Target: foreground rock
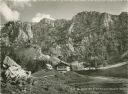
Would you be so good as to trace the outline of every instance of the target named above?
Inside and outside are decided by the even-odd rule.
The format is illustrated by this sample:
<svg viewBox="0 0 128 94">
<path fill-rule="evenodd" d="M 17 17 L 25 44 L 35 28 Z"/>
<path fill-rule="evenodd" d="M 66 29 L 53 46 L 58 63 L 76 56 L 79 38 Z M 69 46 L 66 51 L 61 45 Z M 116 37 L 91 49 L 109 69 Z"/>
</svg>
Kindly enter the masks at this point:
<svg viewBox="0 0 128 94">
<path fill-rule="evenodd" d="M 22 66 L 19 65 L 9 57 L 7 56 L 6 56 L 3 62 L 3 70 L 4 70 L 2 74 L 3 76 L 3 80 L 7 85 L 9 83 L 15 85 L 22 86 L 26 84 L 32 84 L 32 79 L 31 72 L 29 71 L 27 71 L 20 67 Z"/>
<path fill-rule="evenodd" d="M 6 56 L 3 62 L 3 67 L 7 69 L 10 67 L 14 66 L 18 68 L 21 68 L 21 66 L 19 65 L 13 60 L 8 56 Z"/>
</svg>

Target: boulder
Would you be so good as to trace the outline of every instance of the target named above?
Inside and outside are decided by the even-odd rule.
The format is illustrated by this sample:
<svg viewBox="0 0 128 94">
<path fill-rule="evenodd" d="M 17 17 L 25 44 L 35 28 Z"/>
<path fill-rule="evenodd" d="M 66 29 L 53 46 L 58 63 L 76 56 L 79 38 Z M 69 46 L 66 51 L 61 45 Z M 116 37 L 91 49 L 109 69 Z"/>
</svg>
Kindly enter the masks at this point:
<svg viewBox="0 0 128 94">
<path fill-rule="evenodd" d="M 26 80 L 29 79 L 31 76 L 31 72 L 29 71 L 25 71 L 25 70 L 21 68 L 22 67 L 15 62 L 15 61 L 10 58 L 11 57 L 6 56 L 3 63 L 3 67 L 5 68 L 5 74 L 7 82 L 10 81 L 12 82 L 12 80 L 15 84 L 18 80 L 20 83 L 20 80 L 28 81 Z"/>
<path fill-rule="evenodd" d="M 6 56 L 3 62 L 3 66 L 4 68 L 8 68 L 12 66 L 14 66 L 20 68 L 22 67 L 19 65 L 12 59 L 8 56 Z"/>
</svg>

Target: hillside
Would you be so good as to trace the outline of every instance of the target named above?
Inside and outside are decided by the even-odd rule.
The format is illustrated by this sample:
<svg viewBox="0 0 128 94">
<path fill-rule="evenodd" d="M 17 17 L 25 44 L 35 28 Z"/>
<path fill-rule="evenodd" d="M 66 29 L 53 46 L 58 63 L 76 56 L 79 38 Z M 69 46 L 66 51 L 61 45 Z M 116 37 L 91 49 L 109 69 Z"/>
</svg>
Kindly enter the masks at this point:
<svg viewBox="0 0 128 94">
<path fill-rule="evenodd" d="M 97 94 L 103 92 L 101 93 L 108 94 L 126 94 L 126 90 L 115 90 L 115 88 L 126 88 L 126 84 L 122 83 L 115 83 L 118 82 L 118 78 L 117 80 L 104 79 L 86 76 L 81 75 L 74 72 L 68 72 L 65 74 L 61 74 L 54 70 L 50 71 L 46 71 L 42 70 L 35 73 L 32 75 L 34 76 L 36 80 L 35 84 L 29 87 L 30 86 L 26 86 L 26 91 L 21 91 L 20 88 L 13 85 L 7 85 L 9 86 L 3 89 L 2 90 L 3 93 L 1 94 L 12 94 L 12 92 L 18 94 L 43 94 L 41 93 L 48 94 L 92 94 L 96 93 Z M 108 90 L 111 88 L 113 90 Z M 98 84 L 95 84 L 96 83 Z"/>
<path fill-rule="evenodd" d="M 128 72 L 127 67 L 128 69 L 128 64 L 127 63 L 123 65 L 118 67 L 109 68 L 103 69 L 91 70 L 83 71 L 85 70 L 82 71 L 77 72 L 84 75 L 93 76 L 100 76 L 111 77 L 124 78 L 128 78 Z"/>
<path fill-rule="evenodd" d="M 46 18 L 41 20 L 39 23 L 30 23 L 17 21 L 17 22 L 7 22 L 1 30 L 2 44 L 2 61 L 3 59 L 5 54 L 7 54 L 7 53 L 11 55 L 15 47 L 16 48 L 25 48 L 31 45 L 37 45 L 42 48 L 41 49 L 42 53 L 51 56 L 53 55 L 69 63 L 73 62 L 74 61 L 85 62 L 89 63 L 95 61 L 96 65 L 101 65 L 105 62 L 109 64 L 113 64 L 119 62 L 123 60 L 121 57 L 128 49 L 128 34 L 127 30 L 128 24 L 127 25 L 128 18 L 128 14 L 127 12 L 123 12 L 119 15 L 113 15 L 106 13 L 101 13 L 93 11 L 90 12 L 84 11 L 77 14 L 70 20 L 61 19 L 55 20 L 51 20 Z M 95 60 L 93 59 L 92 61 L 92 58 L 96 58 Z M 8 52 L 3 52 L 6 50 Z"/>
<path fill-rule="evenodd" d="M 35 79 L 35 83 L 32 85 L 25 85 L 26 91 L 22 91 L 21 87 L 7 83 L 7 87 L 3 87 L 2 90 L 3 94 L 62 94 L 78 94 L 99 94 L 104 92 L 106 94 L 126 94 L 128 90 L 96 90 L 93 88 L 128 88 L 124 82 L 122 79 L 128 78 L 126 73 L 127 69 L 127 64 L 119 67 L 115 67 L 111 68 L 98 70 L 80 71 L 79 74 L 72 71 L 68 72 L 65 74 L 61 74 L 57 71 L 53 69 L 54 70 L 46 70 L 46 64 L 48 63 L 52 65 L 56 64 L 61 60 L 70 63 L 77 61 L 80 62 L 84 62 L 85 66 L 98 68 L 105 65 L 109 66 L 115 64 L 119 62 L 126 61 L 128 60 L 127 56 L 128 46 L 128 12 L 123 12 L 118 15 L 114 15 L 106 13 L 102 13 L 94 11 L 86 12 L 88 11 L 83 11 L 74 15 L 72 19 L 68 20 L 62 19 L 52 20 L 45 18 L 41 20 L 41 21 L 37 23 L 33 23 L 17 21 L 10 21 L 3 26 L 0 37 L 1 43 L 1 50 L 0 48 L 1 56 L 0 60 L 1 62 L 1 70 L 4 71 L 3 65 L 3 61 L 7 55 L 8 56 L 21 66 L 23 69 L 31 71 Z M 122 76 L 121 80 L 117 78 Z M 86 89 L 91 88 L 91 91 Z M 107 77 L 100 77 L 102 76 L 109 76 Z M 118 77 L 116 78 L 110 78 L 112 77 Z"/>
<path fill-rule="evenodd" d="M 127 12 L 123 12 L 119 15 L 113 15 L 106 13 L 101 13 L 93 11 L 89 12 L 85 11 L 77 14 L 70 20 L 63 20 L 65 19 L 58 20 L 52 21 L 54 20 L 44 19 L 42 20 L 38 23 L 32 26 L 32 31 L 34 32 L 34 36 L 36 39 L 37 44 L 38 44 L 42 47 L 42 51 L 47 54 L 54 54 L 57 56 L 61 56 L 61 58 L 65 61 L 69 62 L 76 61 L 81 61 L 92 62 L 91 57 L 98 57 L 97 62 L 98 64 L 102 64 L 102 62 L 107 61 L 107 63 L 115 63 L 121 61 L 120 57 L 124 52 L 128 50 L 127 39 L 128 41 L 128 34 L 127 30 L 128 24 L 127 25 L 128 18 L 128 14 Z"/>
</svg>

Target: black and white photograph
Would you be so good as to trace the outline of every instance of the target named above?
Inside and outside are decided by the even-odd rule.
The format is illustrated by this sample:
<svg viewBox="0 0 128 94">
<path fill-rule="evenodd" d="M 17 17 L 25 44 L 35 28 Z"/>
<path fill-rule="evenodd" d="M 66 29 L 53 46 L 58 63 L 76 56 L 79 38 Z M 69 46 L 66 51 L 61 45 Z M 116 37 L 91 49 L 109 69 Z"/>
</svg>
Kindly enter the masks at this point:
<svg viewBox="0 0 128 94">
<path fill-rule="evenodd" d="M 128 0 L 0 0 L 0 66 L 0 88 L 0 94 L 128 94 Z"/>
</svg>

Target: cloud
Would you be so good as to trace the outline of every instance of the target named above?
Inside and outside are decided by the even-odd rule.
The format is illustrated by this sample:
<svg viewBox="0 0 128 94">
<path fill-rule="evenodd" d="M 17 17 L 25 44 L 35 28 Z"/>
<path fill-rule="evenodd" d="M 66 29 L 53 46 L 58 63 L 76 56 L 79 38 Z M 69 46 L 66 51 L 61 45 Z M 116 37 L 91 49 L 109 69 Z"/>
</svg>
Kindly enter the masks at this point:
<svg viewBox="0 0 128 94">
<path fill-rule="evenodd" d="M 38 13 L 35 15 L 36 16 L 32 18 L 32 22 L 38 22 L 44 18 L 46 18 L 52 20 L 56 20 L 53 18 L 48 14 Z"/>
<path fill-rule="evenodd" d="M 25 8 L 23 7 L 27 6 L 31 7 L 31 1 L 33 0 L 9 0 L 14 4 L 12 5 L 16 7 L 20 7 Z"/>
<path fill-rule="evenodd" d="M 20 14 L 18 11 L 14 10 L 13 10 L 9 7 L 8 6 L 5 2 L 0 2 L 1 3 L 0 6 L 0 13 L 4 16 L 5 20 L 10 21 L 19 20 Z"/>
<path fill-rule="evenodd" d="M 126 12 L 128 12 L 128 4 L 127 2 L 126 8 Z"/>
<path fill-rule="evenodd" d="M 12 21 L 19 20 L 20 19 L 20 15 L 19 11 L 17 11 L 18 8 L 22 9 L 26 6 L 32 7 L 31 6 L 31 2 L 34 1 L 38 1 L 36 0 L 0 0 L 0 15 L 1 13 L 3 17 L 4 15 L 5 20 L 8 21 Z"/>
<path fill-rule="evenodd" d="M 39 1 L 41 0 L 5 0 L 7 3 L 8 1 L 12 3 L 12 5 L 16 7 L 20 7 L 25 8 L 23 7 L 27 6 L 31 7 L 31 3 L 34 2 Z"/>
<path fill-rule="evenodd" d="M 124 13 L 125 12 L 128 12 L 128 2 L 126 2 L 126 4 L 123 8 Z"/>
</svg>

